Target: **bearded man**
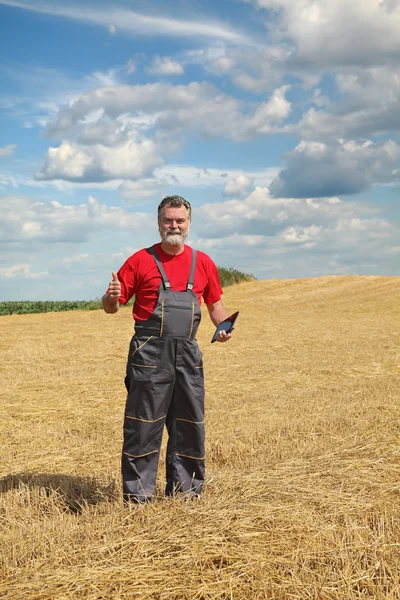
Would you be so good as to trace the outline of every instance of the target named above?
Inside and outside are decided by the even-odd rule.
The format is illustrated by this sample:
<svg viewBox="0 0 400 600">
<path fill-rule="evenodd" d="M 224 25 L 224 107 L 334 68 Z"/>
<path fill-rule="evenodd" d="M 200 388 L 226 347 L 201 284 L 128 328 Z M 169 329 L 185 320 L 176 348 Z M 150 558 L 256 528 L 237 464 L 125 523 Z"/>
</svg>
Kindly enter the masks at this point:
<svg viewBox="0 0 400 600">
<path fill-rule="evenodd" d="M 167 196 L 158 206 L 158 226 L 162 242 L 134 253 L 116 273 L 112 272 L 112 280 L 101 302 L 106 313 L 114 313 L 134 295 L 133 317 L 135 322 L 135 332 L 130 344 L 125 383 L 128 392 L 125 411 L 122 462 L 123 496 L 125 501 L 144 502 L 150 500 L 155 492 L 157 471 L 164 424 L 168 432 L 166 463 L 166 495 L 182 494 L 186 497 L 198 497 L 203 489 L 205 464 L 204 439 L 204 380 L 202 356 L 195 337 L 201 318 L 200 302 L 203 297 L 212 322 L 216 326 L 228 317 L 221 300 L 222 291 L 216 265 L 207 255 L 185 244 L 191 221 L 191 207 L 189 202 L 180 196 Z M 216 339 L 220 342 L 228 341 L 232 334 L 220 331 Z"/>
</svg>

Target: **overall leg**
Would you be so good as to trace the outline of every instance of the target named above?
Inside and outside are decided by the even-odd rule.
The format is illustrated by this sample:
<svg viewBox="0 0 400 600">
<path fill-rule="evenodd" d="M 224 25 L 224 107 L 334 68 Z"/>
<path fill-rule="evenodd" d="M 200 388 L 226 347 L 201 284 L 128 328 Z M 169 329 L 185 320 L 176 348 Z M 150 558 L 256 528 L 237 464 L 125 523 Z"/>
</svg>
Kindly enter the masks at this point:
<svg viewBox="0 0 400 600">
<path fill-rule="evenodd" d="M 166 493 L 182 492 L 192 495 L 197 495 L 202 491 L 204 480 L 204 471 L 205 467 L 204 458 L 204 384 L 202 356 L 195 340 L 178 340 L 176 359 L 176 379 L 170 409 L 167 420 L 167 425 L 169 436 L 167 451 L 167 480 Z"/>
<path fill-rule="evenodd" d="M 162 340 L 155 338 L 137 338 L 133 337 L 128 359 L 126 383 L 128 394 L 125 411 L 124 428 L 124 439 L 122 457 L 123 499 L 141 502 L 148 500 L 154 494 L 163 429 L 174 384 L 174 376 L 168 361 L 164 360 L 165 349 Z"/>
</svg>

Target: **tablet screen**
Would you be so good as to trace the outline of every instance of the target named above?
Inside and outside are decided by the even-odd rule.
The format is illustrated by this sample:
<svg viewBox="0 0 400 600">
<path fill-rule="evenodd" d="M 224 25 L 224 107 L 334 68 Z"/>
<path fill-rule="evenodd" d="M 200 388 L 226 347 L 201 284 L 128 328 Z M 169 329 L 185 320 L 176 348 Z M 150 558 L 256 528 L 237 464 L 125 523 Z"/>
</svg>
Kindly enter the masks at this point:
<svg viewBox="0 0 400 600">
<path fill-rule="evenodd" d="M 237 311 L 230 316 L 219 324 L 217 327 L 211 340 L 211 343 L 215 342 L 218 332 L 224 330 L 228 333 L 230 332 L 234 325 L 236 320 L 239 313 L 239 311 Z"/>
</svg>

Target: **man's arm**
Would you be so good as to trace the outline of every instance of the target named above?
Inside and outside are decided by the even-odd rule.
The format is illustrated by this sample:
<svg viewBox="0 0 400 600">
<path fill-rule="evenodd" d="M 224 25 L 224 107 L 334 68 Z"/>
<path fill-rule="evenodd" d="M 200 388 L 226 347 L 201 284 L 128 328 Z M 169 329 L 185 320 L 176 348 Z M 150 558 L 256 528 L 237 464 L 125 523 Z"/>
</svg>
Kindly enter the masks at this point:
<svg viewBox="0 0 400 600">
<path fill-rule="evenodd" d="M 116 313 L 119 309 L 119 298 L 121 295 L 121 285 L 115 272 L 112 272 L 112 281 L 110 282 L 108 291 L 102 298 L 102 306 L 105 312 L 111 314 Z"/>
<path fill-rule="evenodd" d="M 229 316 L 224 307 L 221 300 L 217 302 L 212 304 L 207 305 L 207 307 L 211 320 L 216 327 Z M 233 333 L 227 333 L 224 331 L 220 331 L 217 336 L 216 341 L 223 342 L 228 341 L 231 337 Z"/>
</svg>

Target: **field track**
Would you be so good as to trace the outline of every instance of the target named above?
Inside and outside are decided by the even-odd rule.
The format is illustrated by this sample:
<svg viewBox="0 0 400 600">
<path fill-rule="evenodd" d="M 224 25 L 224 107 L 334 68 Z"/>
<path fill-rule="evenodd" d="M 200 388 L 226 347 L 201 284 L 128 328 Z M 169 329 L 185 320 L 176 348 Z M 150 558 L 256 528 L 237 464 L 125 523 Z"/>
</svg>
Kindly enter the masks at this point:
<svg viewBox="0 0 400 600">
<path fill-rule="evenodd" d="M 162 497 L 164 472 L 161 464 L 159 475 L 159 496 L 151 505 L 124 508 L 120 495 L 120 455 L 125 394 L 123 380 L 132 322 L 129 308 L 109 316 L 100 311 L 1 316 L 0 321 L 0 446 L 1 450 L 0 525 L 0 598 L 16 600 L 178 600 L 262 600 L 323 600 L 400 599 L 400 277 L 327 277 L 303 280 L 251 282 L 226 288 L 223 300 L 228 311 L 241 310 L 234 337 L 228 344 L 209 344 L 213 328 L 205 312 L 198 339 L 204 355 L 206 386 L 207 488 L 201 500 L 187 503 Z"/>
</svg>

